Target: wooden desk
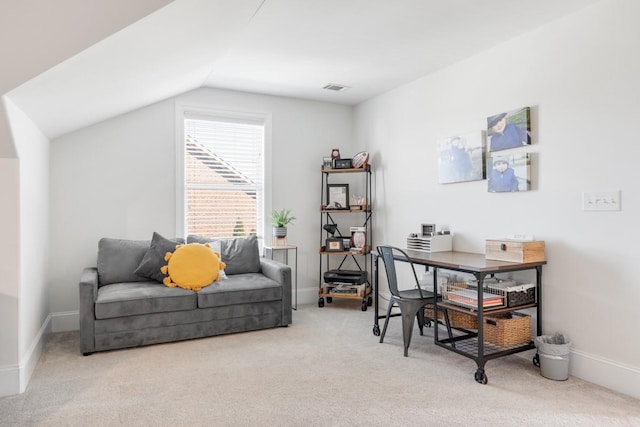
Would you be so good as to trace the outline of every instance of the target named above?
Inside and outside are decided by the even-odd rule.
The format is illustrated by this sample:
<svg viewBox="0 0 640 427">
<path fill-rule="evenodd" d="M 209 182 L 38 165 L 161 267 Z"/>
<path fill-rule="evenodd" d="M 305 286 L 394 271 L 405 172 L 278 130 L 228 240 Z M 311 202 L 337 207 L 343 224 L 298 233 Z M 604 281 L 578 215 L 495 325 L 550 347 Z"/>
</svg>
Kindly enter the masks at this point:
<svg viewBox="0 0 640 427">
<path fill-rule="evenodd" d="M 434 336 L 435 344 L 444 348 L 475 360 L 477 365 L 475 376 L 476 381 L 483 384 L 487 384 L 487 377 L 484 368 L 487 361 L 499 357 L 535 348 L 533 342 L 510 348 L 500 348 L 484 342 L 483 327 L 485 314 L 490 313 L 510 312 L 526 308 L 536 308 L 536 335 L 542 335 L 541 302 L 541 295 L 542 267 L 546 262 L 517 263 L 491 260 L 485 259 L 485 254 L 479 254 L 453 251 L 428 253 L 414 250 L 405 250 L 410 260 L 415 264 L 433 268 L 434 304 L 434 313 L 438 313 L 438 306 L 446 311 L 453 310 L 477 316 L 478 332 L 466 331 L 462 335 L 440 339 L 438 335 L 438 322 L 435 322 Z M 490 276 L 494 274 L 526 270 L 536 270 L 536 295 L 537 303 L 511 308 L 504 308 L 485 310 L 483 306 L 483 283 L 486 276 Z M 449 270 L 472 274 L 478 282 L 478 311 L 468 309 L 441 301 L 437 302 L 437 274 L 439 269 Z M 379 302 L 378 275 L 378 253 L 373 251 L 375 317 L 373 331 L 374 335 L 379 336 L 380 332 L 378 320 L 387 316 L 378 314 Z M 533 363 L 539 366 L 538 354 L 535 355 Z M 396 260 L 407 261 L 404 257 L 398 256 Z"/>
</svg>

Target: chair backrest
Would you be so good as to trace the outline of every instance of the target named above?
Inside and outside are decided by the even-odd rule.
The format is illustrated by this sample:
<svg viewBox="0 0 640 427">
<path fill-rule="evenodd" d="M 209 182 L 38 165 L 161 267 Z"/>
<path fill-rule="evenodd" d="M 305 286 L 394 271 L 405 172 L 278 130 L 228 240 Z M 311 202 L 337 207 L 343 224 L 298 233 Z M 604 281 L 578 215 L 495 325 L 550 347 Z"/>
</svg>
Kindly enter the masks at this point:
<svg viewBox="0 0 640 427">
<path fill-rule="evenodd" d="M 395 265 L 396 258 L 402 259 L 402 262 L 407 262 L 410 266 L 415 280 L 415 284 L 422 299 L 424 296 L 420 287 L 414 265 L 411 261 L 407 253 L 401 249 L 396 247 L 382 245 L 377 247 L 377 251 L 382 257 L 386 272 L 389 289 L 392 295 L 398 297 L 399 295 L 398 280 Z"/>
</svg>

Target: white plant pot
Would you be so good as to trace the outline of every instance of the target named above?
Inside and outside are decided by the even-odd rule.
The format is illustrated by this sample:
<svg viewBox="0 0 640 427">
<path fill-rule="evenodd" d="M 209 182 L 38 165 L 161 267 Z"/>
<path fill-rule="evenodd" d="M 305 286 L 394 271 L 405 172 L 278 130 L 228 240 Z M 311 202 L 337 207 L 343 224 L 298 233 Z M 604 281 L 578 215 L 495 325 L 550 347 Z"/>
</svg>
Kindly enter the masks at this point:
<svg viewBox="0 0 640 427">
<path fill-rule="evenodd" d="M 287 236 L 287 227 L 273 227 L 273 237 L 279 238 L 283 238 Z"/>
</svg>

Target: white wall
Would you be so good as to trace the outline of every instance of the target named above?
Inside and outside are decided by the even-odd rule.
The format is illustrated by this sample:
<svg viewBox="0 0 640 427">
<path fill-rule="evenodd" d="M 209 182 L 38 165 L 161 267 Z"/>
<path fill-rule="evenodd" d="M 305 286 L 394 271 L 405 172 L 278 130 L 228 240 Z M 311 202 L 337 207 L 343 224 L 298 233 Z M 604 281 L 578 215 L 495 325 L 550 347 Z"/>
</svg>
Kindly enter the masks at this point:
<svg viewBox="0 0 640 427">
<path fill-rule="evenodd" d="M 504 237 L 513 233 L 529 233 L 545 241 L 548 264 L 543 271 L 543 334 L 563 331 L 573 340 L 571 374 L 640 398 L 640 332 L 637 315 L 640 292 L 637 264 L 640 254 L 638 219 L 640 172 L 635 128 L 640 114 L 640 57 L 638 53 L 640 4 L 632 0 L 616 0 L 601 3 L 376 98 L 356 107 L 356 139 L 370 150 L 376 166 L 375 240 L 403 246 L 408 233 L 418 232 L 421 222 L 450 227 L 454 234 L 454 250 L 484 253 L 484 239 Z M 533 191 L 517 193 L 487 193 L 487 181 L 438 185 L 435 141 L 443 137 L 486 128 L 486 116 L 531 105 L 534 144 L 518 151 L 537 153 L 533 167 Z M 584 191 L 621 190 L 621 212 L 583 212 L 581 198 Z"/>
<path fill-rule="evenodd" d="M 49 229 L 49 140 L 29 118 L 12 103 L 8 102 L 12 130 L 20 161 L 20 253 L 19 348 L 21 371 L 21 392 L 24 390 L 39 358 L 44 342 L 41 338 L 48 327 L 49 304 L 48 279 L 48 245 L 43 243 L 47 241 Z"/>
<path fill-rule="evenodd" d="M 339 147 L 347 154 L 353 141 L 353 108 L 326 103 L 211 89 L 199 89 L 58 138 L 52 142 L 51 151 L 51 312 L 60 314 L 78 310 L 77 285 L 82 267 L 95 266 L 98 240 L 103 236 L 136 239 L 150 239 L 153 231 L 169 236 L 175 235 L 175 103 L 272 114 L 272 188 L 271 201 L 267 200 L 267 213 L 272 208 L 290 208 L 298 219 L 289 229 L 289 243 L 299 245 L 299 302 L 317 300 L 320 167 L 322 157 L 330 154 L 331 147 Z"/>
<path fill-rule="evenodd" d="M 0 178 L 3 188 L 3 202 L 0 211 L 0 227 L 2 227 L 3 243 L 0 250 L 0 257 L 3 261 L 0 273 L 3 278 L 0 288 L 0 306 L 1 318 L 0 337 L 2 344 L 0 351 L 0 396 L 24 391 L 42 350 L 44 333 L 48 323 L 47 263 L 48 209 L 49 141 L 30 120 L 7 98 L 3 96 L 3 142 L 14 147 L 16 158 L 1 158 Z"/>
<path fill-rule="evenodd" d="M 0 97 L 0 192 L 2 199 L 0 206 L 0 233 L 3 237 L 3 243 L 0 247 L 0 278 L 0 311 L 0 364 L 0 396 L 17 393 L 19 389 L 18 346 L 19 263 L 19 255 L 17 250 L 19 241 L 18 219 L 19 215 L 19 188 L 17 184 L 19 177 L 19 164 L 12 137 L 6 105 L 6 98 Z"/>
</svg>

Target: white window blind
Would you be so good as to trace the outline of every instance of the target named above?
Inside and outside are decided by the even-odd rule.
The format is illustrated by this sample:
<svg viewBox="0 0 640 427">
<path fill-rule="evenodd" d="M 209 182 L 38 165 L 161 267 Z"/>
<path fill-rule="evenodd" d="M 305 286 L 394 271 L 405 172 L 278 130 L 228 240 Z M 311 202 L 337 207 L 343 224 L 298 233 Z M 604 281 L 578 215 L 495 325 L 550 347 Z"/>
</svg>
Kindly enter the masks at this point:
<svg viewBox="0 0 640 427">
<path fill-rule="evenodd" d="M 264 156 L 265 125 L 263 120 L 236 118 L 226 118 L 204 117 L 193 114 L 185 114 L 184 127 L 186 228 L 187 234 L 195 234 L 208 237 L 227 237 L 252 235 L 263 236 Z"/>
</svg>

